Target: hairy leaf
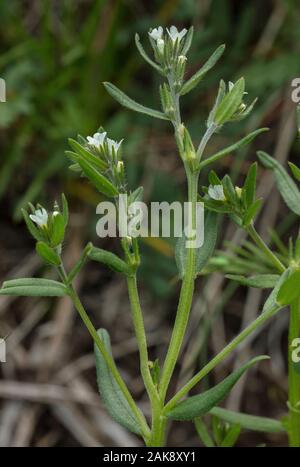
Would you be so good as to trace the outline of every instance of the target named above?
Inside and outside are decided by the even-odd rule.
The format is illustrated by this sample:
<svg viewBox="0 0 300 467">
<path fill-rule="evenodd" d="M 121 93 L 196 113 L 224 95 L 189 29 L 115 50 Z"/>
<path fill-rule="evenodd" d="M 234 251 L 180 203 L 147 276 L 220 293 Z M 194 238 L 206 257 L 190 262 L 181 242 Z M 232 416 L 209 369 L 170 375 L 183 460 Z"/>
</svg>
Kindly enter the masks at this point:
<svg viewBox="0 0 300 467">
<path fill-rule="evenodd" d="M 108 411 L 112 418 L 122 426 L 139 435 L 141 434 L 139 423 L 132 411 L 117 382 L 114 378 L 101 353 L 95 344 L 94 349 L 95 353 L 97 378 L 97 382 L 100 394 Z M 102 341 L 107 351 L 112 356 L 110 340 L 108 332 L 104 329 L 98 330 L 98 334 Z"/>
<path fill-rule="evenodd" d="M 211 56 L 207 61 L 189 80 L 184 83 L 180 92 L 181 96 L 186 94 L 194 88 L 204 77 L 211 68 L 215 65 L 222 55 L 225 49 L 225 45 L 223 44 L 217 48 Z"/>
<path fill-rule="evenodd" d="M 165 114 L 161 112 L 144 106 L 136 102 L 115 86 L 108 82 L 103 82 L 104 85 L 108 93 L 118 102 L 125 107 L 137 112 L 143 113 L 158 119 L 169 120 L 169 119 Z"/>
</svg>

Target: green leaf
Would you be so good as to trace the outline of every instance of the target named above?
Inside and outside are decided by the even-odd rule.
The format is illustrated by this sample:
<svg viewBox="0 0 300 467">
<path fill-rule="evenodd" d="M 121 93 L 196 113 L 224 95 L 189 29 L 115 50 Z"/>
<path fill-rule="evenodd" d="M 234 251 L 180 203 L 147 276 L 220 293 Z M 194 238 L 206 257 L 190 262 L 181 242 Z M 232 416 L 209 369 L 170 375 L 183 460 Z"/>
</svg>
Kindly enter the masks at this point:
<svg viewBox="0 0 300 467">
<path fill-rule="evenodd" d="M 267 288 L 274 288 L 280 277 L 281 276 L 274 274 L 264 274 L 247 277 L 241 275 L 227 274 L 225 277 L 229 279 L 237 282 L 244 286 L 264 289 Z"/>
<path fill-rule="evenodd" d="M 243 374 L 251 367 L 258 362 L 270 358 L 264 355 L 254 358 L 226 378 L 220 383 L 199 395 L 193 396 L 177 404 L 171 411 L 167 413 L 168 417 L 175 420 L 191 420 L 199 416 L 201 416 L 207 413 L 224 399 Z"/>
<path fill-rule="evenodd" d="M 149 64 L 161 74 L 163 74 L 163 72 L 162 68 L 151 59 L 145 51 L 140 41 L 140 38 L 138 34 L 136 32 L 135 36 L 135 40 L 136 46 L 140 54 L 148 64 Z"/>
<path fill-rule="evenodd" d="M 216 416 L 226 422 L 231 423 L 236 423 L 240 425 L 244 429 L 262 432 L 273 433 L 281 433 L 286 431 L 284 427 L 280 421 L 274 420 L 269 418 L 254 416 L 242 413 L 234 412 L 226 409 L 215 407 L 210 411 L 211 414 Z"/>
<path fill-rule="evenodd" d="M 102 160 L 100 158 L 93 154 L 85 148 L 75 140 L 69 137 L 68 141 L 71 147 L 74 149 L 75 153 L 70 151 L 65 151 L 66 155 L 68 155 L 73 162 L 77 162 L 77 156 L 80 156 L 89 163 L 97 168 L 102 171 L 107 169 L 107 164 Z"/>
<path fill-rule="evenodd" d="M 214 251 L 217 239 L 218 227 L 218 216 L 215 212 L 211 211 L 207 211 L 205 214 L 204 235 L 204 242 L 202 246 L 197 249 L 196 256 L 196 273 L 199 274 L 203 268 L 204 268 Z M 188 250 L 185 245 L 186 241 L 186 237 L 183 232 L 183 236 L 178 238 L 175 249 L 175 258 L 180 278 L 182 279 L 185 274 L 186 262 Z"/>
<path fill-rule="evenodd" d="M 258 213 L 262 206 L 263 200 L 260 198 L 259 198 L 249 206 L 244 215 L 242 221 L 244 226 L 249 226 Z"/>
<path fill-rule="evenodd" d="M 221 79 L 219 85 L 217 96 L 214 103 L 213 107 L 209 114 L 207 121 L 207 125 L 206 123 L 207 128 L 212 127 L 210 126 L 214 123 L 215 117 L 216 112 L 219 105 L 223 99 L 226 93 L 226 85 L 224 81 L 224 80 Z"/>
<path fill-rule="evenodd" d="M 213 440 L 204 422 L 201 417 L 197 417 L 194 421 L 195 427 L 198 435 L 205 447 L 215 447 L 214 441 Z"/>
<path fill-rule="evenodd" d="M 63 192 L 61 196 L 62 202 L 62 213 L 64 221 L 64 226 L 66 227 L 68 223 L 69 218 L 69 214 L 68 203 L 66 198 Z"/>
<path fill-rule="evenodd" d="M 204 242 L 202 246 L 197 250 L 196 261 L 196 272 L 199 274 L 203 269 L 206 265 L 213 253 L 217 242 L 218 232 L 218 223 L 219 219 L 218 215 L 214 212 L 206 212 L 205 218 L 204 231 Z"/>
<path fill-rule="evenodd" d="M 33 237 L 38 241 L 42 241 L 45 239 L 44 236 L 41 231 L 38 229 L 30 218 L 28 213 L 25 209 L 21 209 L 22 214 L 28 230 Z"/>
<path fill-rule="evenodd" d="M 84 265 L 88 257 L 89 252 L 90 252 L 93 247 L 92 243 L 90 242 L 89 242 L 84 249 L 79 259 L 69 273 L 68 276 L 67 281 L 68 279 L 68 283 L 71 283 L 73 280 L 78 274 Z"/>
<path fill-rule="evenodd" d="M 181 54 L 182 55 L 186 56 L 189 50 L 192 43 L 193 38 L 194 30 L 193 26 L 191 26 L 188 31 L 185 38 L 184 43 L 184 45 Z"/>
<path fill-rule="evenodd" d="M 237 196 L 236 192 L 229 175 L 226 174 L 223 178 L 222 183 L 224 191 L 224 194 L 228 202 L 233 205 L 233 206 L 237 204 Z"/>
<path fill-rule="evenodd" d="M 92 260 L 97 261 L 106 265 L 110 267 L 114 271 L 123 273 L 129 276 L 132 272 L 131 268 L 127 264 L 127 263 L 120 258 L 115 254 L 105 250 L 92 246 L 91 250 L 88 253 L 88 257 Z"/>
<path fill-rule="evenodd" d="M 62 296 L 67 295 L 68 291 L 66 287 L 62 284 L 56 281 L 47 279 L 37 278 L 18 278 L 20 279 L 15 279 L 4 282 L 2 287 L 0 290 L 0 295 L 30 296 Z"/>
<path fill-rule="evenodd" d="M 118 195 L 118 191 L 116 187 L 105 177 L 89 163 L 84 159 L 79 157 L 78 162 L 82 170 L 85 175 L 96 188 L 100 192 L 109 197 L 113 197 Z"/>
<path fill-rule="evenodd" d="M 256 190 L 257 165 L 257 161 L 251 165 L 249 170 L 243 187 L 243 199 L 246 207 L 249 207 L 254 203 Z"/>
<path fill-rule="evenodd" d="M 262 151 L 258 151 L 257 154 L 261 162 L 265 167 L 273 170 L 274 172 L 278 188 L 285 202 L 290 209 L 300 217 L 300 192 L 292 178 L 288 174 L 278 161 L 271 157 L 266 153 Z"/>
<path fill-rule="evenodd" d="M 215 122 L 217 125 L 221 125 L 230 119 L 238 109 L 242 101 L 245 87 L 245 83 L 244 78 L 240 78 L 234 85 L 230 92 L 227 93 L 217 108 L 215 118 Z"/>
<path fill-rule="evenodd" d="M 209 164 L 217 161 L 227 155 L 233 152 L 238 150 L 244 146 L 252 142 L 253 139 L 260 134 L 270 130 L 267 128 L 262 128 L 252 132 L 237 142 L 233 144 L 218 152 L 212 156 L 207 159 L 203 160 L 200 164 L 200 167 L 203 167 Z"/>
<path fill-rule="evenodd" d="M 277 282 L 274 288 L 268 297 L 263 307 L 262 313 L 263 312 L 265 312 L 277 306 L 279 306 L 279 304 L 277 300 L 277 295 L 282 285 L 288 277 L 290 273 L 290 269 L 287 269 L 280 277 Z"/>
<path fill-rule="evenodd" d="M 181 95 L 184 95 L 191 91 L 204 77 L 211 68 L 215 65 L 222 55 L 225 49 L 225 45 L 223 44 L 217 48 L 211 56 L 206 62 L 189 80 L 184 83 L 180 92 Z"/>
<path fill-rule="evenodd" d="M 54 212 L 52 218 L 51 233 L 50 238 L 51 236 L 51 246 L 55 247 L 59 245 L 63 241 L 65 232 L 65 221 L 63 215 L 59 212 Z"/>
<path fill-rule="evenodd" d="M 59 266 L 61 263 L 60 257 L 58 255 L 55 251 L 54 249 L 53 249 L 44 242 L 43 241 L 39 241 L 36 245 L 36 250 L 38 255 L 47 263 L 51 265 Z"/>
<path fill-rule="evenodd" d="M 300 296 L 300 270 L 297 270 L 290 273 L 289 277 L 283 282 L 278 291 L 277 298 L 277 302 L 281 305 L 285 306 L 290 304 L 296 299 Z"/>
<path fill-rule="evenodd" d="M 223 440 L 220 445 L 220 447 L 233 447 L 236 443 L 239 437 L 241 432 L 241 428 L 239 424 L 235 424 L 229 428 Z"/>
<path fill-rule="evenodd" d="M 141 434 L 139 423 L 132 411 L 118 384 L 111 373 L 102 355 L 97 347 L 94 347 L 96 362 L 97 382 L 100 394 L 104 402 L 105 406 L 112 418 L 122 426 L 139 435 Z M 107 351 L 112 357 L 112 353 L 109 335 L 105 329 L 98 330 L 98 334 L 102 341 Z"/>
<path fill-rule="evenodd" d="M 296 165 L 291 162 L 288 162 L 289 165 L 291 170 L 294 177 L 297 181 L 300 181 L 300 170 Z"/>
<path fill-rule="evenodd" d="M 170 120 L 165 114 L 161 112 L 144 106 L 136 102 L 112 84 L 108 82 L 103 82 L 104 86 L 109 94 L 118 102 L 125 107 L 137 112 L 143 113 L 156 118 L 166 120 Z"/>
</svg>

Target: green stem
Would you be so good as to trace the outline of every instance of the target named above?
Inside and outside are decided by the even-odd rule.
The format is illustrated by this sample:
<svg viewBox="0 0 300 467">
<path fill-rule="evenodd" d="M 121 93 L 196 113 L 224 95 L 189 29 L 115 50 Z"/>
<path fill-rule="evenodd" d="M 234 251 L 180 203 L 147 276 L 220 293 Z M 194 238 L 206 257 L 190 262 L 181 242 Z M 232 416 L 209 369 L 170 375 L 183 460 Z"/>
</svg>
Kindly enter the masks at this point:
<svg viewBox="0 0 300 467">
<path fill-rule="evenodd" d="M 140 424 L 144 439 L 146 442 L 150 435 L 150 431 L 147 423 L 142 413 L 138 408 L 120 374 L 113 359 L 106 350 L 101 339 L 85 310 L 73 286 L 67 283 L 67 278 L 63 267 L 61 267 L 59 272 L 64 282 L 68 287 L 70 297 L 81 318 L 92 338 L 96 346 L 97 346 L 103 357 L 112 374 L 119 386 L 130 407 Z"/>
<path fill-rule="evenodd" d="M 136 275 L 127 277 L 127 283 L 129 298 L 130 300 L 132 317 L 135 333 L 137 340 L 139 350 L 141 374 L 148 394 L 152 404 L 156 404 L 159 399 L 158 395 L 157 390 L 153 382 L 149 366 L 148 354 L 146 337 L 144 325 L 142 312 L 139 299 L 136 280 Z"/>
<path fill-rule="evenodd" d="M 300 447 L 300 396 L 300 374 L 296 371 L 292 360 L 293 344 L 294 339 L 299 338 L 300 334 L 300 300 L 296 299 L 290 306 L 290 316 L 289 335 L 288 342 L 289 346 L 288 355 L 288 382 L 289 388 L 288 392 L 289 420 L 289 427 L 288 431 L 289 435 L 289 443 L 290 447 Z"/>
<path fill-rule="evenodd" d="M 246 230 L 252 239 L 257 245 L 265 254 L 266 256 L 279 272 L 283 273 L 284 272 L 286 268 L 285 267 L 277 257 L 270 249 L 266 244 L 262 238 L 260 236 L 254 227 L 251 223 L 246 229 Z"/>
<path fill-rule="evenodd" d="M 181 388 L 178 392 L 166 405 L 164 409 L 165 414 L 175 406 L 179 400 L 183 397 L 199 382 L 213 369 L 223 360 L 243 341 L 257 328 L 263 324 L 271 317 L 279 311 L 280 307 L 274 306 L 269 310 L 264 312 L 255 320 L 248 326 L 236 337 L 217 355 L 206 365 L 187 383 Z"/>
<path fill-rule="evenodd" d="M 185 273 L 182 284 L 175 322 L 166 358 L 164 364 L 159 389 L 161 400 L 164 401 L 166 396 L 167 391 L 176 363 L 180 352 L 186 329 L 189 317 L 193 297 L 196 266 L 196 248 L 188 248 Z M 192 203 L 191 216 L 192 228 L 196 230 L 196 214 L 197 192 L 199 174 L 187 172 L 188 182 L 188 201 Z"/>
</svg>

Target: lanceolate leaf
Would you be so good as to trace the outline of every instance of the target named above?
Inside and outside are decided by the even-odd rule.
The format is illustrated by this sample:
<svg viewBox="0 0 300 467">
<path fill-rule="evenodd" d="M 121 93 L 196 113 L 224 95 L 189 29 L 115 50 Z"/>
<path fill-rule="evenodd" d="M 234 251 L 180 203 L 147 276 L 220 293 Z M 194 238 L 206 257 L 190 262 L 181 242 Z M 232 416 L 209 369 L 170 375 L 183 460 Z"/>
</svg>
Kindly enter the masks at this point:
<svg viewBox="0 0 300 467">
<path fill-rule="evenodd" d="M 201 394 L 191 397 L 176 405 L 171 411 L 167 413 L 168 417 L 175 420 L 191 420 L 207 413 L 214 407 L 220 403 L 228 394 L 232 388 L 244 373 L 252 366 L 258 362 L 270 358 L 267 356 L 261 356 L 253 359 L 234 372 L 217 385 Z"/>
<path fill-rule="evenodd" d="M 28 213 L 25 209 L 23 209 L 21 210 L 27 227 L 31 235 L 38 241 L 42 241 L 45 239 L 43 234 L 41 232 L 35 225 L 31 220 Z"/>
<path fill-rule="evenodd" d="M 67 295 L 68 291 L 66 287 L 62 284 L 57 281 L 39 278 L 22 278 L 18 279 L 14 279 L 3 283 L 2 289 L 0 289 L 0 295 L 30 296 L 62 296 Z"/>
<path fill-rule="evenodd" d="M 36 245 L 36 251 L 39 256 L 47 263 L 52 265 L 59 266 L 61 262 L 60 258 L 54 249 L 49 246 L 44 242 L 42 241 L 38 241 Z"/>
<path fill-rule="evenodd" d="M 220 46 L 219 46 L 203 66 L 187 81 L 186 81 L 182 87 L 180 94 L 183 95 L 187 94 L 190 91 L 202 80 L 207 73 L 216 63 L 219 60 L 223 53 L 225 49 L 225 45 L 224 44 Z"/>
<path fill-rule="evenodd" d="M 243 197 L 245 204 L 246 208 L 247 207 L 251 206 L 255 199 L 256 187 L 257 166 L 256 162 L 251 165 L 251 166 L 247 174 L 243 189 Z"/>
<path fill-rule="evenodd" d="M 300 270 L 296 270 L 298 271 L 293 271 L 280 287 L 277 296 L 277 301 L 279 304 L 284 306 L 292 303 L 296 299 L 300 296 Z"/>
<path fill-rule="evenodd" d="M 300 216 L 300 192 L 292 178 L 288 174 L 278 161 L 271 157 L 266 153 L 262 151 L 257 152 L 259 158 L 261 162 L 265 167 L 273 170 L 275 174 L 275 178 L 280 192 L 285 202 L 290 209 L 295 213 Z"/>
<path fill-rule="evenodd" d="M 300 181 L 300 168 L 299 168 L 294 164 L 292 162 L 288 162 L 289 165 L 294 177 L 297 181 Z"/>
<path fill-rule="evenodd" d="M 210 412 L 211 414 L 216 416 L 226 422 L 239 424 L 244 429 L 262 432 L 275 433 L 280 433 L 286 431 L 282 423 L 279 421 L 268 418 L 249 415 L 248 414 L 240 413 L 217 407 L 214 407 Z"/>
<path fill-rule="evenodd" d="M 263 199 L 259 198 L 250 205 L 246 211 L 243 217 L 243 225 L 245 226 L 249 226 L 258 213 L 262 206 Z"/>
<path fill-rule="evenodd" d="M 237 275 L 230 274 L 226 275 L 227 278 L 237 282 L 248 287 L 260 288 L 262 289 L 275 287 L 276 283 L 277 283 L 280 276 L 275 274 L 264 274 L 247 277 L 241 275 Z"/>
<path fill-rule="evenodd" d="M 218 224 L 219 218 L 217 213 L 211 211 L 207 211 L 205 216 L 204 235 L 204 242 L 202 246 L 198 249 L 196 259 L 196 272 L 199 274 L 203 269 L 212 255 L 215 249 L 216 244 L 218 235 Z"/>
<path fill-rule="evenodd" d="M 112 375 L 98 348 L 95 346 L 96 367 L 98 388 L 105 405 L 111 417 L 121 425 L 134 433 L 141 435 L 139 424 L 131 410 L 128 403 L 120 389 L 118 384 Z M 104 344 L 107 351 L 112 355 L 110 340 L 108 333 L 105 329 L 100 329 L 98 333 Z"/>
<path fill-rule="evenodd" d="M 289 277 L 290 271 L 288 268 L 280 277 L 277 282 L 274 288 L 268 297 L 264 305 L 262 312 L 265 312 L 274 307 L 278 306 L 279 304 L 277 300 L 277 295 L 281 287 L 281 286 L 286 280 Z"/>
<path fill-rule="evenodd" d="M 140 41 L 139 35 L 136 32 L 135 39 L 136 46 L 139 52 L 146 62 L 148 63 L 155 69 L 160 73 L 162 74 L 162 70 L 161 67 L 152 60 L 145 51 Z"/>
<path fill-rule="evenodd" d="M 238 109 L 242 101 L 244 92 L 245 86 L 244 78 L 240 78 L 234 85 L 230 92 L 227 93 L 219 105 L 216 111 L 215 120 L 215 124 L 221 125 L 230 119 L 233 115 Z"/>
<path fill-rule="evenodd" d="M 109 197 L 113 197 L 118 195 L 118 191 L 116 187 L 105 177 L 89 163 L 81 157 L 78 159 L 78 163 L 85 175 L 96 188 L 100 192 Z"/>
<path fill-rule="evenodd" d="M 143 113 L 158 119 L 169 120 L 169 119 L 165 114 L 161 112 L 144 106 L 136 102 L 112 84 L 108 82 L 104 82 L 103 84 L 110 95 L 118 102 L 125 107 L 137 112 Z"/>
<path fill-rule="evenodd" d="M 66 151 L 66 154 L 75 162 L 77 162 L 76 155 L 78 155 L 82 157 L 97 168 L 101 170 L 105 170 L 107 168 L 107 164 L 98 157 L 86 149 L 74 139 L 69 138 L 68 142 L 75 152 L 74 154 L 72 151 Z"/>
<path fill-rule="evenodd" d="M 268 128 L 262 128 L 252 132 L 237 142 L 233 144 L 218 152 L 212 156 L 207 159 L 203 160 L 200 164 L 200 167 L 203 167 L 207 165 L 217 161 L 227 155 L 235 151 L 236 151 L 250 143 L 254 138 L 260 134 L 269 130 Z"/>
<path fill-rule="evenodd" d="M 194 32 L 194 29 L 192 25 L 189 29 L 187 34 L 185 38 L 184 46 L 181 53 L 182 55 L 186 56 L 189 50 L 192 43 L 193 36 Z"/>
<path fill-rule="evenodd" d="M 132 271 L 125 261 L 124 261 L 115 254 L 105 250 L 92 246 L 88 253 L 88 257 L 92 260 L 97 261 L 106 265 L 116 272 L 120 272 L 127 275 L 133 272 Z"/>
</svg>

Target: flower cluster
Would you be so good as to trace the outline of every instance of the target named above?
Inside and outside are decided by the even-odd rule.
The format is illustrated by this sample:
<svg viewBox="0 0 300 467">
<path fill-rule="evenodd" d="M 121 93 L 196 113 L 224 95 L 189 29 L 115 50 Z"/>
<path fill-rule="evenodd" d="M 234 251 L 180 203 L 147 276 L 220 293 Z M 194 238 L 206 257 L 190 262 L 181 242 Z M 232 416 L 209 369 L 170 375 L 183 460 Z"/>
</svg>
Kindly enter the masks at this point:
<svg viewBox="0 0 300 467">
<path fill-rule="evenodd" d="M 109 158 L 113 157 L 114 158 L 118 157 L 118 153 L 121 146 L 123 140 L 122 140 L 118 142 L 114 140 L 107 137 L 107 132 L 102 131 L 104 132 L 99 132 L 95 133 L 91 138 L 91 136 L 87 136 L 87 143 L 90 147 L 95 148 L 100 151 L 101 151 Z"/>
<path fill-rule="evenodd" d="M 249 170 L 243 187 L 234 186 L 229 176 L 227 175 L 221 180 L 214 171 L 211 171 L 209 175 L 209 180 L 210 184 L 208 188 L 204 187 L 203 190 L 205 194 L 202 199 L 207 209 L 217 212 L 229 214 L 236 223 L 241 226 L 246 226 L 252 223 L 253 219 L 257 214 L 261 206 L 261 200 L 255 198 L 256 180 L 257 164 L 255 163 L 251 165 Z"/>
<path fill-rule="evenodd" d="M 66 153 L 73 163 L 71 169 L 82 172 L 100 192 L 109 197 L 114 197 L 121 193 L 126 191 L 126 180 L 122 155 L 121 146 L 123 140 L 115 141 L 107 136 L 107 132 L 101 128 L 91 136 L 84 138 L 78 135 L 78 140 L 69 139 L 69 143 L 73 151 L 66 151 Z"/>
<path fill-rule="evenodd" d="M 58 266 L 60 263 L 59 254 L 61 250 L 61 246 L 65 235 L 65 231 L 68 221 L 68 205 L 65 197 L 62 194 L 62 209 L 60 209 L 58 204 L 55 201 L 52 213 L 48 212 L 44 207 L 40 205 L 35 206 L 28 204 L 31 211 L 30 215 L 26 210 L 23 210 L 23 216 L 29 231 L 36 241 L 36 250 L 40 257 L 47 263 Z"/>
<path fill-rule="evenodd" d="M 192 30 L 183 29 L 180 31 L 174 26 L 164 29 L 160 26 L 150 30 L 149 35 L 150 42 L 153 48 L 156 61 L 160 64 L 165 75 L 172 71 L 177 81 L 182 80 L 185 69 L 186 61 L 186 54 L 188 50 Z"/>
</svg>

